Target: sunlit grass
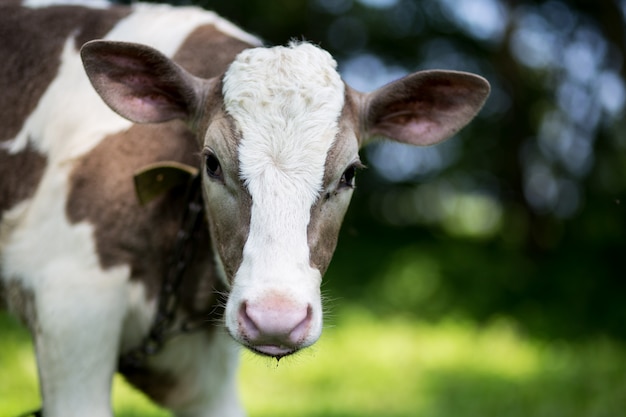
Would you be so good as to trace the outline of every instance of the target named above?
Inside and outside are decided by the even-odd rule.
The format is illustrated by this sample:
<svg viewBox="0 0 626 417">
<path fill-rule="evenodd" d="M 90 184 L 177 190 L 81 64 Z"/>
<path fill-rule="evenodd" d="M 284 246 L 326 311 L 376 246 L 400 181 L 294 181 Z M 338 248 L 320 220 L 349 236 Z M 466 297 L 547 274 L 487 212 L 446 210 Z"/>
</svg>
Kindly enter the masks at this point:
<svg viewBox="0 0 626 417">
<path fill-rule="evenodd" d="M 608 340 L 597 340 L 576 344 L 535 341 L 523 336 L 509 320 L 503 319 L 481 327 L 464 320 L 449 319 L 434 326 L 405 318 L 381 319 L 357 309 L 346 309 L 337 313 L 337 325 L 327 329 L 318 344 L 296 356 L 278 362 L 243 353 L 241 376 L 241 391 L 243 402 L 251 417 L 299 416 L 304 417 L 385 417 L 546 416 L 619 416 L 626 410 L 626 350 L 618 343 Z M 0 416 L 15 416 L 39 405 L 35 368 L 28 336 L 5 316 L 0 315 Z M 114 390 L 114 407 L 118 416 L 164 417 L 170 415 L 151 404 L 144 397 L 127 386 L 121 378 L 116 378 Z"/>
<path fill-rule="evenodd" d="M 438 408 L 439 394 L 446 386 L 440 386 L 440 376 L 445 375 L 453 381 L 456 373 L 461 378 L 474 375 L 510 383 L 523 382 L 542 372 L 541 348 L 521 339 L 507 322 L 501 321 L 481 330 L 463 321 L 449 321 L 437 326 L 421 324 L 402 319 L 378 320 L 362 312 L 343 311 L 341 320 L 335 328 L 329 329 L 315 348 L 276 366 L 273 362 L 252 358 L 242 369 L 243 395 L 249 409 L 261 416 L 283 416 L 296 415 L 319 416 L 398 416 L 429 415 Z M 462 416 L 464 410 L 458 410 L 449 415 Z"/>
</svg>

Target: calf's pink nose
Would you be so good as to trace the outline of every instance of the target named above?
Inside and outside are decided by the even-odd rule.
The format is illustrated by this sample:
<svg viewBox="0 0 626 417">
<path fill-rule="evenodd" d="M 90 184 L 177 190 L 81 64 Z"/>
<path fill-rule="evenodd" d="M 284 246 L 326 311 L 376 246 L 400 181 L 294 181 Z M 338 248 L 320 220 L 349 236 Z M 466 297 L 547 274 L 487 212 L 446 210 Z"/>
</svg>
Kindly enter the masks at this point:
<svg viewBox="0 0 626 417">
<path fill-rule="evenodd" d="M 299 305 L 274 299 L 270 299 L 257 302 L 243 302 L 239 310 L 239 331 L 250 348 L 260 353 L 271 356 L 280 357 L 292 353 L 300 347 L 309 332 L 312 319 L 312 308 L 307 305 Z"/>
</svg>

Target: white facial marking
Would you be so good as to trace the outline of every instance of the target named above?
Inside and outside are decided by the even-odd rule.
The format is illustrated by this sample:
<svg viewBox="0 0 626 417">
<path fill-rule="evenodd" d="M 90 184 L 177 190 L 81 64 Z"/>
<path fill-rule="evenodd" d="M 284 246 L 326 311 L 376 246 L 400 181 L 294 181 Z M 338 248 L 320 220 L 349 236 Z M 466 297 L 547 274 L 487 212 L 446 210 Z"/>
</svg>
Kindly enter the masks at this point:
<svg viewBox="0 0 626 417">
<path fill-rule="evenodd" d="M 301 44 L 290 47 L 262 48 L 244 51 L 231 66 L 225 77 L 223 90 L 226 111 L 234 118 L 242 136 L 239 151 L 240 173 L 252 197 L 253 202 L 249 245 L 256 243 L 287 251 L 300 261 L 305 257 L 308 266 L 308 247 L 305 240 L 310 208 L 316 200 L 321 189 L 326 156 L 338 132 L 338 119 L 344 104 L 344 85 L 335 69 L 336 64 L 327 52 L 308 44 Z"/>
<path fill-rule="evenodd" d="M 316 201 L 321 190 L 327 154 L 339 131 L 338 122 L 344 103 L 344 85 L 336 70 L 336 63 L 326 51 L 305 43 L 284 47 L 252 49 L 242 52 L 233 63 L 225 75 L 223 90 L 225 109 L 233 117 L 241 135 L 239 150 L 240 174 L 252 198 L 249 236 L 244 248 L 242 264 L 236 276 L 226 315 L 227 325 L 231 331 L 237 329 L 236 313 L 237 302 L 266 298 L 273 294 L 287 295 L 294 304 L 309 306 L 313 309 L 314 333 L 321 329 L 321 309 L 319 297 L 320 272 L 310 267 L 307 233 L 311 207 Z"/>
</svg>

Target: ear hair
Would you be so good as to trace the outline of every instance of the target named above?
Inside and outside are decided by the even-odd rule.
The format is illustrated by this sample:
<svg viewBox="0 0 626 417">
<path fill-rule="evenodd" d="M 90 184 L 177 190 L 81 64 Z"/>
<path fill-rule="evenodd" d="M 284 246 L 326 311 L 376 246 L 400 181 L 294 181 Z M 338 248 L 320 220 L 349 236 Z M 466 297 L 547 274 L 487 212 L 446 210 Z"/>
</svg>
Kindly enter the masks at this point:
<svg viewBox="0 0 626 417">
<path fill-rule="evenodd" d="M 482 77 L 469 73 L 449 71 L 425 71 L 415 73 L 389 84 L 371 93 L 362 95 L 356 102 L 361 102 L 360 119 L 366 136 L 381 135 L 397 141 L 417 145 L 431 145 L 447 139 L 467 124 L 481 109 L 490 92 L 489 83 Z"/>
<path fill-rule="evenodd" d="M 203 100 L 206 88 L 206 81 L 194 77 L 167 57 L 151 47 L 133 43 L 105 41 L 90 41 L 81 48 L 81 54 L 86 72 L 95 89 L 105 102 L 120 115 L 134 122 L 141 123 L 156 123 L 174 119 L 191 120 L 195 118 Z"/>
</svg>

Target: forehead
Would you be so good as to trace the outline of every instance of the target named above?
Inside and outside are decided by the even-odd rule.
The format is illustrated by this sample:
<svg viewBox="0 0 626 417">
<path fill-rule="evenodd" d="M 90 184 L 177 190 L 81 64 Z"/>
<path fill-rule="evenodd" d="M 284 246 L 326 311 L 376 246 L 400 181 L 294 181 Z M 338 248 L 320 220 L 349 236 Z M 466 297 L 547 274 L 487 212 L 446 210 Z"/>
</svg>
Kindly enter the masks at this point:
<svg viewBox="0 0 626 417">
<path fill-rule="evenodd" d="M 336 63 L 329 53 L 308 43 L 293 43 L 287 47 L 259 48 L 248 49 L 241 52 L 231 64 L 224 77 L 223 94 L 225 107 L 236 119 L 241 115 L 263 117 L 266 111 L 279 111 L 285 116 L 296 116 L 300 113 L 323 112 L 331 109 L 338 113 L 343 106 L 344 87 L 336 68 Z M 284 104 L 290 104 L 294 107 L 284 108 Z M 263 122 L 257 118 L 254 122 Z M 264 110 L 259 112 L 259 106 Z"/>
<path fill-rule="evenodd" d="M 303 174 L 311 179 L 322 176 L 325 158 L 339 131 L 338 123 L 344 104 L 344 84 L 336 70 L 336 63 L 328 53 L 310 44 L 302 43 L 283 47 L 250 49 L 241 53 L 231 65 L 224 77 L 222 92 L 225 110 L 232 118 L 240 134 L 239 153 L 240 170 L 244 180 L 248 181 L 268 171 L 277 171 L 288 176 Z"/>
</svg>

